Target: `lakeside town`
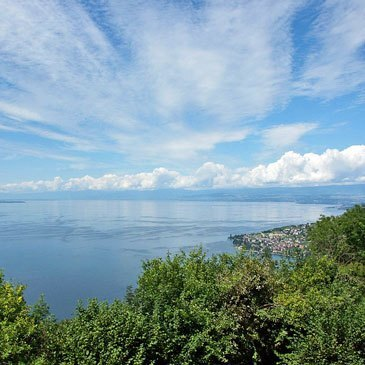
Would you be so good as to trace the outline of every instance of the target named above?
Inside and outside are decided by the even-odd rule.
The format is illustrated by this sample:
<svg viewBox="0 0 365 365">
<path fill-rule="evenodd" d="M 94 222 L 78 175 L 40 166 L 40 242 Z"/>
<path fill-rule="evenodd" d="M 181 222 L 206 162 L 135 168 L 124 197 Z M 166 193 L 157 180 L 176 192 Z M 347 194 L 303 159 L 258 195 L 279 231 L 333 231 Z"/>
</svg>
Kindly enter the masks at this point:
<svg viewBox="0 0 365 365">
<path fill-rule="evenodd" d="M 244 249 L 250 252 L 257 253 L 263 253 L 268 252 L 276 255 L 291 256 L 298 253 L 305 253 L 307 249 L 307 234 L 310 223 L 305 224 L 295 225 L 281 227 L 257 233 L 251 233 L 235 235 L 230 235 L 228 238 L 234 242 L 232 243 L 240 249 Z"/>
</svg>

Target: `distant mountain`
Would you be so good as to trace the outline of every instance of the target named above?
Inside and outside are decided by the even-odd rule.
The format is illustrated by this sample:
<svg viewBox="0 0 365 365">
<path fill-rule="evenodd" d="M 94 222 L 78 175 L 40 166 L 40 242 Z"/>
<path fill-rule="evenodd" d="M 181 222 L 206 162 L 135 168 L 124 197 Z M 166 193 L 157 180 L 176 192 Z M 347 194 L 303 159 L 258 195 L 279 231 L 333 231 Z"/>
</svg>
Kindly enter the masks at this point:
<svg viewBox="0 0 365 365">
<path fill-rule="evenodd" d="M 152 190 L 137 191 L 137 190 L 113 191 L 69 191 L 34 193 L 4 193 L 0 194 L 0 200 L 5 201 L 34 200 L 162 200 L 205 201 L 260 201 L 310 203 L 337 204 L 342 204 L 346 206 L 357 204 L 365 203 L 365 184 L 357 185 L 342 185 L 307 187 L 287 187 L 228 189 L 192 190 L 174 189 Z"/>
<path fill-rule="evenodd" d="M 0 198 L 0 204 L 4 204 L 2 203 L 6 204 L 19 203 L 25 203 L 25 201 L 21 200 L 1 200 Z"/>
</svg>

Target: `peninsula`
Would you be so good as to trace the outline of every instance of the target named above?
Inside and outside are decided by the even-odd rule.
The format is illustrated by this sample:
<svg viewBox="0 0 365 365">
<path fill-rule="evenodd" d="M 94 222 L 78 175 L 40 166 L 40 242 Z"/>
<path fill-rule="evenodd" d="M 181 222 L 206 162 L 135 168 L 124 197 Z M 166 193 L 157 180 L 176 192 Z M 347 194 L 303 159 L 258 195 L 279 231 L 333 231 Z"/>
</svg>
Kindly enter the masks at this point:
<svg viewBox="0 0 365 365">
<path fill-rule="evenodd" d="M 263 253 L 267 251 L 273 254 L 290 256 L 298 252 L 305 253 L 307 249 L 307 232 L 311 224 L 307 223 L 308 224 L 293 225 L 276 228 L 256 233 L 251 233 L 235 235 L 230 235 L 228 239 L 232 240 L 234 245 L 241 249 L 245 249 L 248 251 L 256 253 Z"/>
</svg>

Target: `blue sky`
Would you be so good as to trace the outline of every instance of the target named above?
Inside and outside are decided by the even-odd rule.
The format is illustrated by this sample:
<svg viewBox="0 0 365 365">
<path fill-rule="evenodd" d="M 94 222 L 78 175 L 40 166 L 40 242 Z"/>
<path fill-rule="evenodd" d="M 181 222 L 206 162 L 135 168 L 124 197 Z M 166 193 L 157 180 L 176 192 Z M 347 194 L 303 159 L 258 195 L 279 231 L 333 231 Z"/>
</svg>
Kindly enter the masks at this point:
<svg viewBox="0 0 365 365">
<path fill-rule="evenodd" d="M 192 188 L 264 186 L 291 186 L 360 183 L 365 182 L 365 26 L 365 5 L 363 0 L 296 1 L 153 1 L 87 0 L 71 1 L 23 1 L 3 0 L 0 4 L 0 191 L 47 191 L 51 190 Z"/>
</svg>

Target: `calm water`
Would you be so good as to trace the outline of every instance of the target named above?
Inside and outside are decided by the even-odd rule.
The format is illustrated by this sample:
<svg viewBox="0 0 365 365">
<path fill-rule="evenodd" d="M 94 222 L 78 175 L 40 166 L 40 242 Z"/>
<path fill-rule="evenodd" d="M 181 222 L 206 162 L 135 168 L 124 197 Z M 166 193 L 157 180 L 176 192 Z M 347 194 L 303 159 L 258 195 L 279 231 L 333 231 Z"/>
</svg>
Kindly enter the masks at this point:
<svg viewBox="0 0 365 365">
<path fill-rule="evenodd" d="M 339 214 L 338 210 L 331 206 L 288 203 L 211 202 L 153 201 L 107 201 L 32 201 L 22 204 L 0 204 L 0 266 L 5 272 L 7 278 L 27 285 L 26 298 L 32 304 L 43 292 L 53 312 L 60 318 L 71 315 L 78 300 L 93 297 L 110 300 L 123 297 L 127 286 L 135 283 L 139 274 L 142 260 L 165 255 L 168 251 L 173 252 L 202 244 L 209 253 L 220 252 L 235 252 L 231 242 L 226 239 L 231 234 L 259 231 L 279 226 L 314 221 L 322 214 Z"/>
</svg>

